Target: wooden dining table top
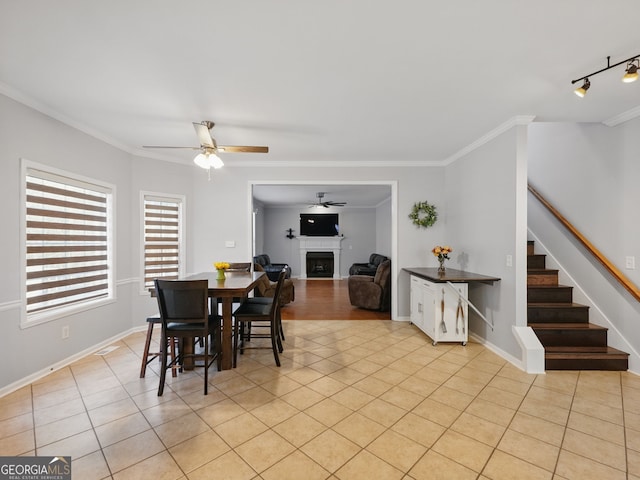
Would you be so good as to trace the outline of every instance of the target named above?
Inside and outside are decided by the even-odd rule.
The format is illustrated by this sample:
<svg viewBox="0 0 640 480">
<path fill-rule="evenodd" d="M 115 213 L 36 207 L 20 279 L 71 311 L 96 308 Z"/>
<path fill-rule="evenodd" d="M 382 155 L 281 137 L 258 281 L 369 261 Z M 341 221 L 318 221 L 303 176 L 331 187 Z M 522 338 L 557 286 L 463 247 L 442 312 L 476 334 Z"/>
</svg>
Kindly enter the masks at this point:
<svg viewBox="0 0 640 480">
<path fill-rule="evenodd" d="M 180 280 L 208 280 L 209 292 L 210 296 L 223 297 L 237 297 L 245 295 L 256 286 L 258 281 L 266 272 L 261 272 L 227 271 L 225 280 L 217 280 L 217 272 L 203 272 L 190 275 Z"/>
</svg>

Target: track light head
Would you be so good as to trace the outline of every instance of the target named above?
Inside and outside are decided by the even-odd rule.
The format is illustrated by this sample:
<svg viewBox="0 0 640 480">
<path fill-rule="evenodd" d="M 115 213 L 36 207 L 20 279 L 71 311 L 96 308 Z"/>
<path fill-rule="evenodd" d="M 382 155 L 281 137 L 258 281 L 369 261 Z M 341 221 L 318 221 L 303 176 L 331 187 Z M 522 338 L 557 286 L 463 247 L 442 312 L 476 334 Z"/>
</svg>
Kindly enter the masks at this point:
<svg viewBox="0 0 640 480">
<path fill-rule="evenodd" d="M 639 76 L 638 72 L 638 68 L 640 65 L 640 61 L 636 58 L 628 63 L 625 74 L 621 80 L 625 83 L 629 83 L 633 82 L 637 80 Z"/>
<path fill-rule="evenodd" d="M 582 86 L 574 90 L 574 93 L 581 98 L 584 97 L 587 91 L 590 87 L 590 82 L 588 78 L 587 77 L 584 81 Z"/>
</svg>

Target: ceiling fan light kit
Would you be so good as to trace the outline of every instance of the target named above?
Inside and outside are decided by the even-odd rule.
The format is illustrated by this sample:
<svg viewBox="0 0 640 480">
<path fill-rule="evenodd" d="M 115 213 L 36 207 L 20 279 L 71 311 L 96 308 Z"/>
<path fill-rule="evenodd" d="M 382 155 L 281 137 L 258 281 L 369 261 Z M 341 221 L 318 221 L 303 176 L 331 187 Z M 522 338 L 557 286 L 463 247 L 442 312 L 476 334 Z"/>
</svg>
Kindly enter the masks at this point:
<svg viewBox="0 0 640 480">
<path fill-rule="evenodd" d="M 622 78 L 622 82 L 627 83 L 635 82 L 639 77 L 638 70 L 640 67 L 640 54 L 634 56 L 613 65 L 610 64 L 610 56 L 607 56 L 607 67 L 592 73 L 571 81 L 572 85 L 582 80 L 584 84 L 573 91 L 578 97 L 584 97 L 591 84 L 589 78 L 623 64 L 626 64 L 625 73 Z"/>
<path fill-rule="evenodd" d="M 199 153 L 194 159 L 194 163 L 198 166 L 205 169 L 209 169 L 211 168 L 218 169 L 224 166 L 223 161 L 216 155 L 212 153 Z"/>
<path fill-rule="evenodd" d="M 218 169 L 224 166 L 222 159 L 217 155 L 219 152 L 228 153 L 268 153 L 269 149 L 267 146 L 219 146 L 211 134 L 211 130 L 215 124 L 211 121 L 204 121 L 200 122 L 192 122 L 200 143 L 200 147 L 153 146 L 143 146 L 143 148 L 155 148 L 186 149 L 199 150 L 200 152 L 194 159 L 194 163 L 203 169 L 210 170 L 211 168 Z"/>
</svg>

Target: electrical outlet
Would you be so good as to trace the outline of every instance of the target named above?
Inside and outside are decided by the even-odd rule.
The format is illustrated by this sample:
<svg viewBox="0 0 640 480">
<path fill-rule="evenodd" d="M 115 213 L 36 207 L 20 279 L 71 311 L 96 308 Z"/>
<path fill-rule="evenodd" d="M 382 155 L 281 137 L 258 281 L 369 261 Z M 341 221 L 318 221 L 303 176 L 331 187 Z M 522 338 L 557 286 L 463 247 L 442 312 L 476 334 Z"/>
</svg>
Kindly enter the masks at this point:
<svg viewBox="0 0 640 480">
<path fill-rule="evenodd" d="M 235 241 L 231 241 L 233 240 L 229 241 L 225 241 L 225 247 L 228 248 L 235 248 Z"/>
<path fill-rule="evenodd" d="M 627 256 L 626 259 L 625 266 L 626 264 L 626 269 L 634 270 L 635 268 L 635 257 L 633 256 Z"/>
<path fill-rule="evenodd" d="M 512 267 L 513 263 L 512 255 L 506 255 L 506 266 L 508 267 Z"/>
<path fill-rule="evenodd" d="M 63 326 L 62 329 L 62 339 L 64 339 L 69 338 L 69 334 L 70 334 L 69 330 L 69 326 Z"/>
</svg>

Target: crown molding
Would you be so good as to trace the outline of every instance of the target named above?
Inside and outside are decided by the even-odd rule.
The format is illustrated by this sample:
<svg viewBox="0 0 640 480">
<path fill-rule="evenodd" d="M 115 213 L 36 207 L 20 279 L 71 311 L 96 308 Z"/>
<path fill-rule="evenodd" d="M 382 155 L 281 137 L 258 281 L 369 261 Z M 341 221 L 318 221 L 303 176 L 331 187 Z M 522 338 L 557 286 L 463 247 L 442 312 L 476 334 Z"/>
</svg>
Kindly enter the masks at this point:
<svg viewBox="0 0 640 480">
<path fill-rule="evenodd" d="M 465 156 L 514 127 L 521 125 L 527 125 L 533 122 L 535 115 L 523 115 L 521 116 L 515 116 L 511 118 L 475 141 L 457 152 L 443 161 L 440 165 L 448 165 Z"/>
<path fill-rule="evenodd" d="M 513 117 L 475 141 L 444 160 L 356 160 L 352 161 L 319 159 L 307 161 L 291 160 L 259 160 L 237 161 L 227 163 L 224 167 L 233 168 L 249 167 L 312 168 L 323 167 L 327 168 L 394 167 L 428 167 L 447 166 L 517 125 L 527 125 L 533 121 L 536 116 L 528 115 Z M 26 95 L 12 87 L 0 82 L 0 93 L 43 114 L 99 140 L 134 156 L 155 159 L 185 165 L 189 165 L 184 160 L 138 148 L 132 148 L 88 126 L 62 114 L 51 107 Z M 636 117 L 640 115 L 640 106 L 603 122 L 606 126 L 613 126 Z"/>
<path fill-rule="evenodd" d="M 602 123 L 607 126 L 612 127 L 616 126 L 623 123 L 636 118 L 640 116 L 640 106 L 633 108 L 622 113 L 604 120 Z"/>
<path fill-rule="evenodd" d="M 127 153 L 134 154 L 132 149 L 118 141 L 104 134 L 57 111 L 52 107 L 32 98 L 13 88 L 1 82 L 0 83 L 0 93 L 12 99 L 62 123 L 73 128 Z"/>
</svg>

